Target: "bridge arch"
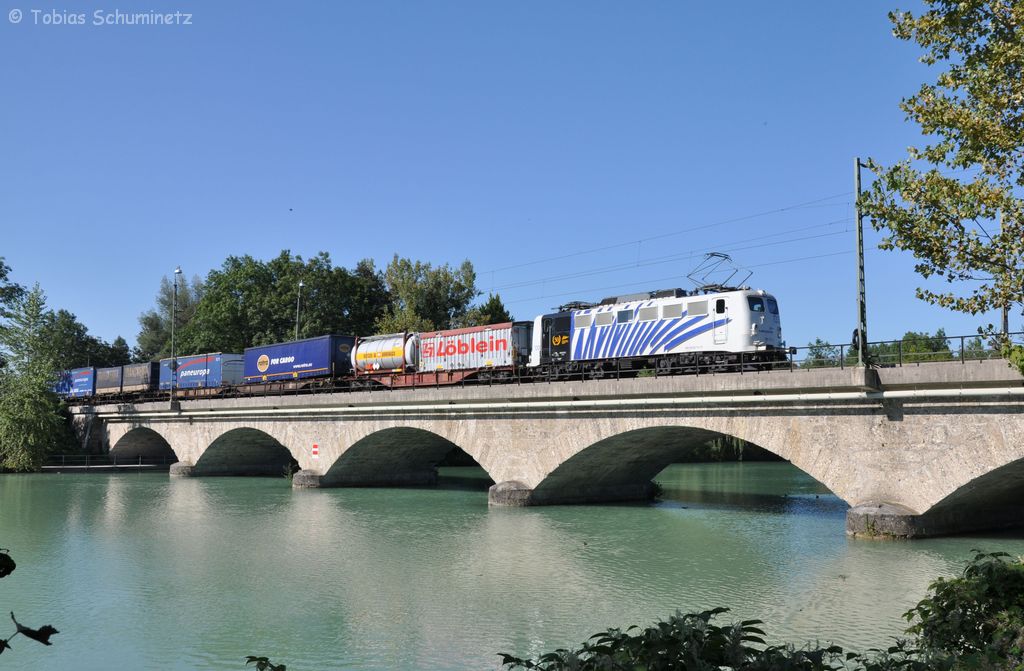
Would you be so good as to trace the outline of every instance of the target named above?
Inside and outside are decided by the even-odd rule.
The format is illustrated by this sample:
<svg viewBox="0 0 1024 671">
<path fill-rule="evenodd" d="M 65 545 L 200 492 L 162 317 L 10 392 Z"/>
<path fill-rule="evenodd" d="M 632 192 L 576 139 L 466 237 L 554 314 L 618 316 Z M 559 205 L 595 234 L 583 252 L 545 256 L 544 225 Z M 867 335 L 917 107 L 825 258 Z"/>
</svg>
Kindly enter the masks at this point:
<svg viewBox="0 0 1024 671">
<path fill-rule="evenodd" d="M 434 484 L 437 480 L 437 464 L 457 446 L 454 442 L 432 431 L 407 426 L 378 429 L 357 440 L 342 453 L 324 474 L 321 481 L 324 486 L 362 486 Z"/>
<path fill-rule="evenodd" d="M 297 463 L 292 454 L 279 440 L 263 430 L 250 427 L 241 427 L 227 430 L 215 438 L 196 461 L 192 468 L 192 475 L 255 475 L 282 476 L 286 470 L 297 470 Z"/>
<path fill-rule="evenodd" d="M 990 528 L 1021 526 L 1021 513 L 1024 509 L 1024 456 L 994 469 L 978 474 L 970 473 L 970 479 L 956 488 L 920 515 L 920 524 L 930 527 L 957 527 L 972 519 L 986 519 Z"/>
<path fill-rule="evenodd" d="M 559 465 L 534 488 L 530 497 L 531 504 L 562 503 L 584 503 L 594 501 L 634 500 L 645 498 L 651 494 L 653 478 L 668 466 L 681 461 L 696 448 L 715 439 L 732 435 L 705 428 L 682 425 L 663 425 L 629 430 L 599 440 L 585 447 Z"/>
<path fill-rule="evenodd" d="M 153 428 L 138 426 L 130 429 L 111 446 L 109 452 L 110 457 L 127 462 L 138 458 L 149 459 L 166 459 L 171 462 L 175 462 L 179 458 L 168 440 Z"/>
</svg>

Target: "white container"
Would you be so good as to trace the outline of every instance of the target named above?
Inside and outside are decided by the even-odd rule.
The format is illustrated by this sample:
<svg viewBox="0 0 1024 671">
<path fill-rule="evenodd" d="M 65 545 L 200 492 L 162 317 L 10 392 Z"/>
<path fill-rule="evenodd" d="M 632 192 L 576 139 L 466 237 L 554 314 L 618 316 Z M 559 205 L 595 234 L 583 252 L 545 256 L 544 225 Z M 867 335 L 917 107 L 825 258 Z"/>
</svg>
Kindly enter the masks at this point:
<svg viewBox="0 0 1024 671">
<path fill-rule="evenodd" d="M 467 370 L 509 366 L 513 365 L 516 348 L 513 336 L 513 324 L 510 322 L 501 324 L 424 333 L 420 334 L 420 352 L 418 370 L 424 372 Z"/>
</svg>

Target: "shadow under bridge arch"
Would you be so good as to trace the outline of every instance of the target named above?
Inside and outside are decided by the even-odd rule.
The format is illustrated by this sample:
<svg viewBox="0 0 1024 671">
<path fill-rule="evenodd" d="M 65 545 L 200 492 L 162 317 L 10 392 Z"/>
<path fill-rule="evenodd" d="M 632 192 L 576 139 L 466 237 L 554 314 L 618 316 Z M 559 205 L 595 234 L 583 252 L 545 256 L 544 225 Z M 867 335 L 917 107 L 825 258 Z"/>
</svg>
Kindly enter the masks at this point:
<svg viewBox="0 0 1024 671">
<path fill-rule="evenodd" d="M 137 427 L 131 429 L 110 448 L 109 455 L 116 462 L 129 463 L 140 459 L 148 463 L 158 460 L 168 463 L 178 462 L 178 458 L 168 442 L 161 434 L 154 430 L 146 427 Z"/>
<path fill-rule="evenodd" d="M 298 471 L 298 465 L 291 452 L 272 436 L 258 429 L 250 428 L 236 428 L 228 431 L 216 438 L 205 450 L 192 469 L 194 475 L 232 475 L 283 476 L 286 472 Z"/>
<path fill-rule="evenodd" d="M 693 461 L 689 456 L 713 440 L 728 436 L 717 431 L 685 426 L 660 426 L 632 430 L 605 438 L 582 449 L 551 471 L 530 493 L 528 505 L 538 505 L 643 500 L 651 497 L 654 491 L 653 478 L 671 464 L 683 461 Z"/>
<path fill-rule="evenodd" d="M 321 479 L 322 486 L 392 486 L 437 484 L 437 465 L 458 446 L 444 437 L 423 429 L 407 427 L 397 427 L 376 431 L 358 440 L 342 453 Z"/>
</svg>

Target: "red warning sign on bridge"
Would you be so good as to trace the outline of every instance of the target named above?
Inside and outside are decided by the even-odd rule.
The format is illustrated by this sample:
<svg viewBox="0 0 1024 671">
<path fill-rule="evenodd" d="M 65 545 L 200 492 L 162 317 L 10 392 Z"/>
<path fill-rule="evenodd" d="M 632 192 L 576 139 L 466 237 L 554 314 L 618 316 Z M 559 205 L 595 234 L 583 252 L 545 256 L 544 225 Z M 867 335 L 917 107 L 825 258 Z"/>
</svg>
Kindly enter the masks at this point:
<svg viewBox="0 0 1024 671">
<path fill-rule="evenodd" d="M 319 457 L 319 448 L 318 444 L 313 444 L 312 447 L 312 458 L 314 459 L 318 459 Z"/>
</svg>

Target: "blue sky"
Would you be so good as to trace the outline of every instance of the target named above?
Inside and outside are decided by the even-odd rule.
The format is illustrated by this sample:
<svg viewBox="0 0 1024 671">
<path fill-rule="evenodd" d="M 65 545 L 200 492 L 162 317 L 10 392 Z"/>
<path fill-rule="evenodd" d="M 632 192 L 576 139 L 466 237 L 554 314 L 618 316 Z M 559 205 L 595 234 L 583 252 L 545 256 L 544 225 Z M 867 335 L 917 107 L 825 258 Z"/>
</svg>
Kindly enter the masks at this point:
<svg viewBox="0 0 1024 671">
<path fill-rule="evenodd" d="M 474 261 L 480 290 L 499 292 L 517 318 L 528 318 L 562 302 L 689 284 L 686 276 L 706 251 L 723 251 L 754 273 L 749 283 L 779 297 L 786 340 L 800 346 L 817 337 L 847 343 L 856 318 L 852 191 L 854 155 L 896 161 L 920 136 L 896 105 L 934 73 L 917 62 L 918 49 L 891 37 L 886 2 L 683 3 L 679 2 L 189 2 L 105 3 L 3 0 L 0 21 L 0 250 L 21 284 L 41 283 L 52 306 L 70 309 L 99 337 L 135 339 L 138 315 L 153 305 L 160 279 L 180 264 L 185 274 L 203 276 L 230 254 L 270 258 L 285 248 L 307 257 L 325 249 L 340 266 L 371 256 L 382 268 L 394 254 L 438 264 Z M 870 339 L 899 338 L 907 329 L 969 333 L 998 316 L 964 317 L 917 301 L 912 258 L 875 249 L 879 234 L 866 234 Z M 116 9 L 123 13 L 157 11 L 191 13 L 191 25 L 92 25 Z M 52 14 L 83 14 L 86 25 L 53 25 Z"/>
</svg>

